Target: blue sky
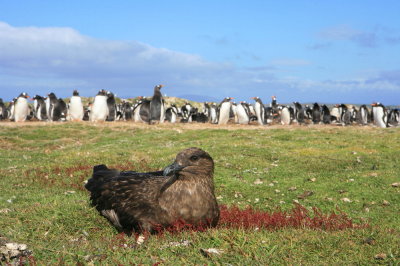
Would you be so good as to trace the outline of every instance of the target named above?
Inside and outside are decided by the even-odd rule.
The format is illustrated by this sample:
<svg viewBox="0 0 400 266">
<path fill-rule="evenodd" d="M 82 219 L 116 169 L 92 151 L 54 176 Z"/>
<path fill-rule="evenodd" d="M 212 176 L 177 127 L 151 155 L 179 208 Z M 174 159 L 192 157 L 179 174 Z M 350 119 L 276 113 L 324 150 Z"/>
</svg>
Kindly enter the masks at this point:
<svg viewBox="0 0 400 266">
<path fill-rule="evenodd" d="M 400 1 L 300 1 L 168 1 L 0 1 L 0 97 L 8 101 L 24 90 L 30 94 L 46 94 L 51 91 L 62 97 L 70 96 L 73 89 L 78 89 L 83 96 L 94 96 L 99 89 L 108 89 L 123 97 L 134 97 L 140 95 L 151 95 L 155 84 L 164 84 L 163 93 L 172 96 L 185 96 L 197 99 L 213 98 L 219 100 L 227 96 L 234 97 L 236 101 L 245 100 L 250 101 L 250 97 L 259 96 L 267 103 L 272 95 L 276 95 L 279 102 L 287 102 L 368 103 L 380 101 L 386 104 L 399 105 L 400 99 Z"/>
</svg>

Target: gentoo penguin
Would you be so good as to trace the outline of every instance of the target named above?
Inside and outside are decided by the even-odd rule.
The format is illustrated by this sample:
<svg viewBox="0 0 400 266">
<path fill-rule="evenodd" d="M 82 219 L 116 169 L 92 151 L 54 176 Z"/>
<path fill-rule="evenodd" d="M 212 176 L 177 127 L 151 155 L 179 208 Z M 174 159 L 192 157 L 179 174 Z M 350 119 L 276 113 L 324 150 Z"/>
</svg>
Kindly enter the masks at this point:
<svg viewBox="0 0 400 266">
<path fill-rule="evenodd" d="M 20 94 L 15 102 L 14 107 L 14 118 L 15 122 L 24 122 L 29 114 L 30 110 L 29 111 L 28 98 L 29 97 L 27 93 L 24 92 Z"/>
<path fill-rule="evenodd" d="M 320 107 L 318 103 L 314 103 L 312 110 L 312 122 L 315 124 L 319 124 L 321 119 L 321 114 Z"/>
<path fill-rule="evenodd" d="M 8 114 L 7 109 L 4 103 L 2 98 L 0 98 L 0 120 L 4 120 L 8 118 Z"/>
<path fill-rule="evenodd" d="M 298 102 L 293 102 L 293 103 L 295 106 L 295 118 L 298 124 L 303 124 L 304 122 L 304 111 L 302 105 Z"/>
<path fill-rule="evenodd" d="M 122 118 L 125 121 L 132 120 L 133 116 L 132 107 L 130 103 L 126 101 L 123 101 L 121 105 L 121 110 L 120 110 Z"/>
<path fill-rule="evenodd" d="M 181 107 L 182 113 L 182 118 L 183 118 L 182 120 L 186 122 L 192 122 L 192 110 L 193 108 L 191 104 L 187 102 Z"/>
<path fill-rule="evenodd" d="M 115 121 L 116 119 L 117 112 L 117 108 L 114 94 L 112 92 L 108 91 L 107 94 L 107 99 L 108 113 L 108 117 L 107 115 L 106 121 Z"/>
<path fill-rule="evenodd" d="M 368 120 L 369 112 L 367 107 L 365 104 L 360 106 L 357 115 L 357 120 L 358 124 L 362 125 L 366 125 L 368 124 Z"/>
<path fill-rule="evenodd" d="M 337 103 L 332 109 L 330 113 L 331 115 L 332 121 L 334 121 L 334 119 L 337 123 L 341 123 L 341 113 L 342 109 Z"/>
<path fill-rule="evenodd" d="M 217 103 L 211 103 L 210 107 L 210 111 L 209 120 L 212 124 L 217 124 L 218 122 L 218 108 L 216 104 Z"/>
<path fill-rule="evenodd" d="M 47 98 L 46 101 L 46 107 L 48 119 L 50 121 L 54 121 L 53 118 L 54 105 L 55 106 L 57 104 L 58 100 L 56 96 L 52 91 L 51 93 L 49 93 Z"/>
<path fill-rule="evenodd" d="M 384 128 L 388 127 L 387 126 L 387 112 L 384 105 L 378 102 L 372 104 L 372 112 L 374 120 L 374 124 L 379 127 Z"/>
<path fill-rule="evenodd" d="M 174 105 L 170 105 L 172 106 L 166 109 L 166 120 L 171 123 L 176 123 L 177 121 L 177 117 L 178 113 L 177 108 L 175 104 L 172 104 Z"/>
<path fill-rule="evenodd" d="M 399 121 L 400 115 L 399 109 L 391 109 L 388 113 L 388 126 L 397 126 L 399 125 Z"/>
<path fill-rule="evenodd" d="M 231 108 L 231 114 L 232 112 L 231 116 L 231 118 L 233 114 L 234 122 L 234 123 L 238 123 L 237 107 L 237 104 L 234 102 L 233 101 Z"/>
<path fill-rule="evenodd" d="M 280 116 L 281 124 L 284 125 L 290 125 L 291 123 L 291 116 L 290 111 L 288 106 L 282 106 L 280 112 Z"/>
<path fill-rule="evenodd" d="M 150 119 L 149 123 L 155 122 L 156 121 L 160 121 L 158 122 L 162 123 L 164 122 L 165 114 L 165 110 L 163 98 L 160 90 L 164 86 L 162 85 L 156 85 L 154 88 L 154 93 L 152 98 L 150 102 Z"/>
<path fill-rule="evenodd" d="M 63 99 L 59 98 L 54 106 L 52 106 L 52 121 L 66 121 L 67 117 L 68 109 L 66 104 Z"/>
<path fill-rule="evenodd" d="M 35 116 L 39 121 L 43 121 L 48 120 L 47 113 L 46 105 L 45 100 L 42 96 L 36 95 L 32 98 L 34 101 L 34 112 Z"/>
<path fill-rule="evenodd" d="M 257 118 L 259 125 L 264 125 L 265 123 L 265 109 L 263 104 L 260 98 L 258 97 L 252 97 L 255 101 L 254 107 Z"/>
<path fill-rule="evenodd" d="M 230 116 L 231 107 L 231 103 L 230 101 L 234 98 L 230 97 L 225 97 L 221 102 L 219 106 L 218 123 L 219 125 L 226 124 L 228 123 Z"/>
<path fill-rule="evenodd" d="M 274 116 L 278 114 L 278 105 L 277 101 L 276 96 L 272 96 L 271 99 L 270 108 L 271 106 L 272 110 Z"/>
<path fill-rule="evenodd" d="M 18 98 L 13 98 L 12 101 L 10 101 L 8 108 L 9 109 L 8 114 L 9 112 L 9 116 L 8 118 L 12 121 L 14 121 L 15 107 L 15 103 L 17 99 Z"/>
<path fill-rule="evenodd" d="M 341 116 L 341 120 L 343 125 L 351 125 L 352 123 L 352 111 L 351 107 L 350 110 L 345 104 L 341 104 L 340 106 Z"/>
<path fill-rule="evenodd" d="M 93 104 L 91 108 L 90 115 L 90 121 L 93 122 L 104 122 L 107 118 L 109 112 L 107 102 L 107 98 L 106 91 L 104 90 L 100 90 L 96 96 L 95 96 Z"/>
<path fill-rule="evenodd" d="M 237 123 L 242 124 L 249 124 L 250 120 L 248 110 L 244 102 L 240 102 L 236 107 L 237 119 Z"/>
<path fill-rule="evenodd" d="M 68 116 L 69 120 L 74 121 L 82 121 L 84 116 L 84 110 L 81 97 L 79 96 L 79 92 L 76 90 L 73 91 L 73 95 L 70 99 L 69 105 Z"/>
<path fill-rule="evenodd" d="M 329 108 L 324 104 L 322 107 L 322 119 L 324 124 L 330 124 L 331 122 L 331 117 Z"/>
<path fill-rule="evenodd" d="M 209 118 L 209 109 L 210 107 L 208 103 L 206 102 L 203 103 L 203 108 L 202 112 Z"/>
<path fill-rule="evenodd" d="M 306 104 L 304 110 L 304 115 L 306 119 L 311 120 L 312 120 L 312 115 L 313 111 L 311 107 L 310 106 Z"/>
</svg>

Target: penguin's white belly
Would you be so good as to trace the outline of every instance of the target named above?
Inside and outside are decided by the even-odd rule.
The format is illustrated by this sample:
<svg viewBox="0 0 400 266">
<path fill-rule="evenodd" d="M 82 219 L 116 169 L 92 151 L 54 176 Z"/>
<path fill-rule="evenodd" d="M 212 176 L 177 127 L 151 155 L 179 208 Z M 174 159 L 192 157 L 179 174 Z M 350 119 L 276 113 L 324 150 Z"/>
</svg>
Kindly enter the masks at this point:
<svg viewBox="0 0 400 266">
<path fill-rule="evenodd" d="M 107 102 L 107 97 L 102 95 L 97 95 L 99 96 L 96 96 L 92 107 L 91 114 L 92 114 L 91 119 L 92 122 L 101 121 L 105 121 L 107 117 L 109 112 Z"/>
<path fill-rule="evenodd" d="M 160 118 L 160 123 L 163 123 L 165 119 L 165 108 L 164 103 L 161 103 Z"/>
<path fill-rule="evenodd" d="M 140 105 L 136 107 L 134 111 L 134 119 L 133 117 L 134 122 L 143 122 L 143 121 L 140 116 L 140 111 L 141 105 Z"/>
<path fill-rule="evenodd" d="M 70 101 L 70 105 L 69 112 L 70 120 L 79 121 L 80 121 L 83 119 L 84 113 L 83 105 L 80 97 L 74 96 L 72 96 Z"/>
<path fill-rule="evenodd" d="M 290 120 L 290 113 L 288 109 L 286 108 L 285 107 L 282 111 L 281 116 L 281 123 L 284 125 L 289 125 L 291 121 Z"/>
<path fill-rule="evenodd" d="M 230 103 L 223 103 L 220 110 L 219 120 L 218 124 L 227 124 L 228 120 L 229 122 L 230 107 Z"/>
<path fill-rule="evenodd" d="M 249 118 L 245 110 L 241 104 L 239 107 L 238 105 L 236 109 L 237 111 L 238 123 L 241 124 L 248 124 L 249 122 Z"/>
<path fill-rule="evenodd" d="M 14 110 L 14 114 L 15 122 L 22 122 L 26 120 L 27 116 L 29 113 L 29 109 L 27 99 L 23 98 L 18 98 L 15 104 Z"/>
<path fill-rule="evenodd" d="M 384 112 L 383 108 L 379 107 L 380 108 L 374 108 L 376 109 L 374 113 L 374 120 L 376 125 L 382 128 L 386 128 L 386 116 Z"/>
</svg>

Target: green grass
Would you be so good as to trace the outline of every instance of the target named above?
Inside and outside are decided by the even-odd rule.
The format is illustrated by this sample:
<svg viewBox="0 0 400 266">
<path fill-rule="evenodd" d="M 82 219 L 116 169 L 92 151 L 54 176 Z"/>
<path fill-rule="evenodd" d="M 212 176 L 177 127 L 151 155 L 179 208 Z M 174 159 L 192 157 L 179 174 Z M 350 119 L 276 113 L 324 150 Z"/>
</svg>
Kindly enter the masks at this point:
<svg viewBox="0 0 400 266">
<path fill-rule="evenodd" d="M 17 127 L 0 125 L 0 210 L 9 209 L 7 213 L 0 213 L 0 235 L 20 243 L 26 243 L 33 252 L 34 260 L 40 264 L 74 263 L 92 261 L 96 264 L 153 264 L 157 263 L 186 265 L 195 264 L 294 264 L 400 264 L 400 188 L 391 187 L 391 183 L 400 182 L 400 129 L 383 129 L 364 127 L 305 127 L 253 129 L 249 130 L 239 127 L 220 129 L 210 126 L 203 129 L 189 125 L 172 125 L 148 126 L 125 123 L 101 124 L 70 123 L 50 124 L 29 123 Z M 275 230 L 262 230 L 212 229 L 205 232 L 188 232 L 160 237 L 152 235 L 143 245 L 135 246 L 135 239 L 119 235 L 89 204 L 88 195 L 83 186 L 94 165 L 103 163 L 117 168 L 144 171 L 160 169 L 172 162 L 177 152 L 193 145 L 210 152 L 216 164 L 215 174 L 216 194 L 221 204 L 272 211 L 279 207 L 283 210 L 292 210 L 294 199 L 307 208 L 318 207 L 324 214 L 339 210 L 346 213 L 356 223 L 369 223 L 368 228 L 331 231 L 287 228 Z M 206 257 L 200 252 L 201 248 L 215 248 L 224 250 L 221 255 Z M 305 191 L 314 191 L 313 195 L 303 199 L 296 198 Z M 172 246 L 170 242 L 179 242 L 184 240 L 190 241 L 189 245 Z M 387 259 L 375 260 L 374 255 L 385 252 Z M 253 184 L 258 178 L 263 184 Z M 295 191 L 288 191 L 289 187 L 297 187 Z M 348 198 L 352 202 L 343 202 L 342 198 Z"/>
</svg>

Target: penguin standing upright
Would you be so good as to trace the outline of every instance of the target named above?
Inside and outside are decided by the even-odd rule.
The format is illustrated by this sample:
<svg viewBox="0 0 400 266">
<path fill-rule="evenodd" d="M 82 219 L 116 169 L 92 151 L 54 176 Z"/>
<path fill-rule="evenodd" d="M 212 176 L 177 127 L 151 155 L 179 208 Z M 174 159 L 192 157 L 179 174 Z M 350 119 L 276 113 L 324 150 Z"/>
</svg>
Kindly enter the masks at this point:
<svg viewBox="0 0 400 266">
<path fill-rule="evenodd" d="M 52 121 L 66 121 L 67 117 L 68 109 L 66 104 L 63 99 L 59 98 L 55 104 L 52 108 Z"/>
<path fill-rule="evenodd" d="M 290 125 L 291 123 L 291 116 L 290 111 L 288 106 L 282 106 L 281 110 L 280 111 L 280 116 L 281 124 L 284 125 Z"/>
<path fill-rule="evenodd" d="M 4 120 L 8 118 L 8 114 L 7 109 L 4 103 L 2 98 L 0 98 L 0 120 Z"/>
<path fill-rule="evenodd" d="M 172 106 L 166 109 L 166 120 L 170 122 L 171 123 L 176 123 L 177 119 L 178 110 L 176 106 L 176 105 L 172 104 L 174 105 L 170 105 Z"/>
<path fill-rule="evenodd" d="M 48 119 L 47 114 L 47 112 L 45 100 L 42 96 L 36 95 L 32 98 L 34 101 L 34 114 L 36 118 L 40 121 L 44 121 Z"/>
<path fill-rule="evenodd" d="M 293 103 L 295 106 L 295 118 L 298 124 L 303 124 L 304 122 L 304 111 L 302 105 L 298 102 L 293 102 Z"/>
<path fill-rule="evenodd" d="M 210 123 L 215 124 L 219 123 L 218 122 L 218 108 L 216 104 L 217 103 L 212 103 L 210 106 L 210 110 L 209 119 Z"/>
<path fill-rule="evenodd" d="M 336 104 L 332 109 L 330 113 L 331 115 L 331 120 L 335 121 L 335 119 L 337 123 L 340 123 L 341 121 L 341 112 L 342 110 L 338 104 Z"/>
<path fill-rule="evenodd" d="M 96 96 L 95 96 L 93 104 L 91 108 L 90 115 L 90 121 L 93 122 L 101 122 L 105 121 L 107 117 L 109 112 L 107 102 L 107 98 L 106 91 L 104 90 L 100 90 Z"/>
<path fill-rule="evenodd" d="M 164 122 L 165 114 L 165 110 L 163 98 L 160 90 L 164 86 L 162 85 L 158 85 L 154 87 L 154 93 L 152 98 L 150 102 L 150 119 L 149 123 L 155 122 L 156 121 L 160 121 L 158 122 L 162 123 Z"/>
<path fill-rule="evenodd" d="M 107 94 L 107 99 L 108 113 L 108 117 L 107 115 L 106 121 L 115 121 L 116 119 L 117 112 L 117 108 L 114 94 L 112 92 L 108 91 Z"/>
<path fill-rule="evenodd" d="M 253 97 L 252 99 L 256 100 L 255 101 L 254 107 L 257 118 L 257 120 L 260 125 L 264 125 L 265 123 L 265 109 L 263 104 L 260 98 L 258 97 Z"/>
<path fill-rule="evenodd" d="M 73 96 L 70 98 L 68 116 L 69 120 L 74 121 L 82 121 L 84 116 L 84 110 L 81 97 L 79 96 L 79 92 L 76 90 L 73 91 Z"/>
<path fill-rule="evenodd" d="M 372 104 L 372 112 L 374 120 L 374 124 L 379 127 L 384 128 L 388 127 L 387 126 L 387 112 L 384 105 L 378 102 Z"/>
<path fill-rule="evenodd" d="M 234 98 L 230 97 L 226 97 L 225 99 L 221 101 L 219 108 L 218 123 L 219 125 L 226 124 L 228 123 L 230 116 L 231 107 L 231 103 L 230 101 Z"/>
<path fill-rule="evenodd" d="M 322 120 L 324 124 L 330 124 L 331 122 L 331 117 L 329 108 L 324 104 L 322 107 Z"/>
<path fill-rule="evenodd" d="M 246 106 L 244 102 L 239 102 L 241 103 L 237 104 L 236 110 L 237 116 L 237 123 L 242 124 L 249 124 L 250 120 L 248 111 Z"/>
<path fill-rule="evenodd" d="M 357 115 L 357 122 L 361 125 L 366 125 L 368 124 L 368 120 L 369 112 L 367 106 L 365 104 L 360 106 Z"/>
<path fill-rule="evenodd" d="M 48 96 L 46 102 L 46 107 L 48 116 L 48 120 L 50 121 L 54 121 L 53 116 L 54 108 L 58 101 L 56 95 L 52 92 L 47 95 Z"/>
<path fill-rule="evenodd" d="M 27 93 L 24 92 L 20 94 L 16 100 L 14 106 L 14 118 L 15 122 L 24 122 L 29 114 L 30 110 L 29 111 L 28 98 L 29 97 Z"/>
<path fill-rule="evenodd" d="M 312 120 L 314 124 L 319 124 L 321 119 L 321 114 L 320 107 L 318 103 L 314 103 L 312 111 Z"/>
<path fill-rule="evenodd" d="M 182 113 L 182 115 L 183 121 L 188 122 L 192 122 L 192 110 L 193 108 L 191 104 L 187 102 L 181 107 Z"/>
</svg>

